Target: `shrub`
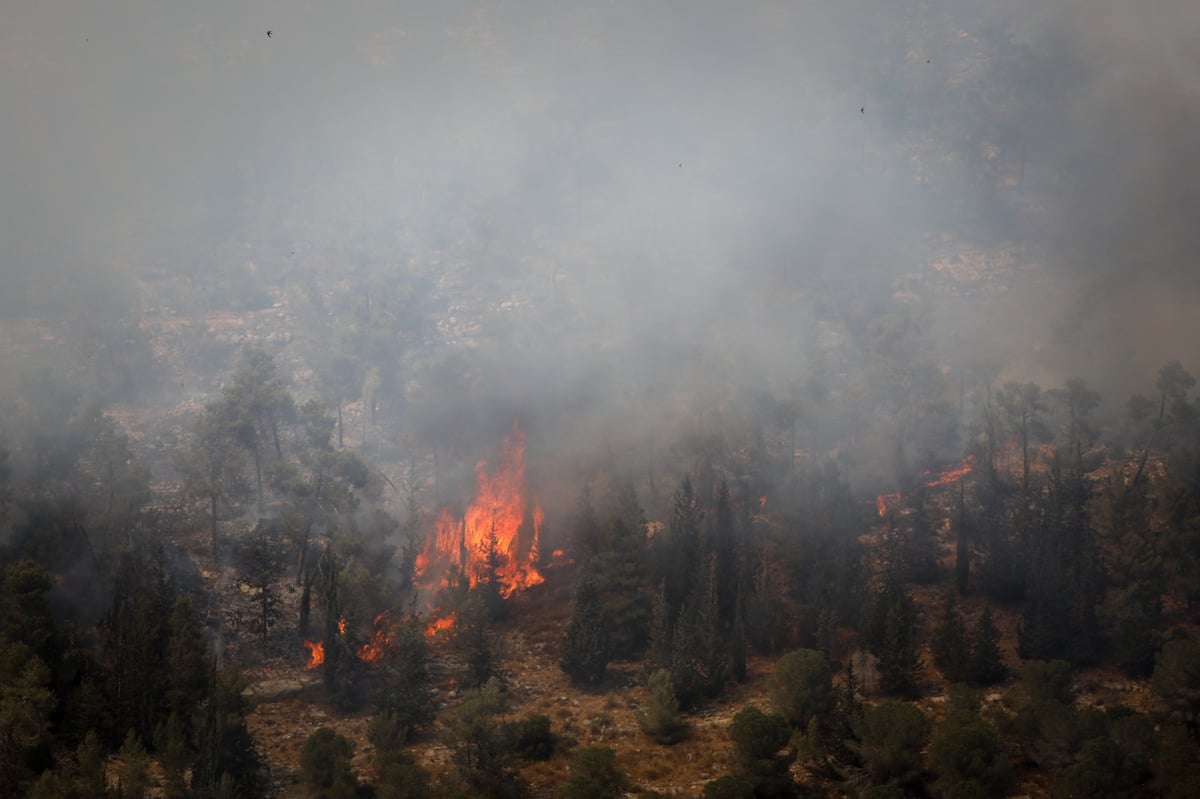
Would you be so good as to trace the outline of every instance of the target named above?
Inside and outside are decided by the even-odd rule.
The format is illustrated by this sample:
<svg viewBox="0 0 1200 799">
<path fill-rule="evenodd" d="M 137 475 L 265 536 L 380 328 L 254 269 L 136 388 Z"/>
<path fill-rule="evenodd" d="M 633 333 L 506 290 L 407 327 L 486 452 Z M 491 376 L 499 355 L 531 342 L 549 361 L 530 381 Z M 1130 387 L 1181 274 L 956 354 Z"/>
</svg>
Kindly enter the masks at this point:
<svg viewBox="0 0 1200 799">
<path fill-rule="evenodd" d="M 724 775 L 706 784 L 703 793 L 703 799 L 754 799 L 755 795 L 754 786 L 749 782 L 741 778 L 730 775 Z"/>
<path fill-rule="evenodd" d="M 660 669 L 651 675 L 648 686 L 650 694 L 648 704 L 637 713 L 637 720 L 641 729 L 658 743 L 668 745 L 677 743 L 687 735 L 688 725 L 681 713 L 668 670 Z"/>
<path fill-rule="evenodd" d="M 304 743 L 301 754 L 300 767 L 302 781 L 315 791 L 318 797 L 333 799 L 342 799 L 356 796 L 358 792 L 358 781 L 353 772 L 350 761 L 354 748 L 352 742 L 329 727 L 322 727 L 312 734 Z"/>
<path fill-rule="evenodd" d="M 832 675 L 825 653 L 806 649 L 789 653 L 780 659 L 770 683 L 770 693 L 775 710 L 794 726 L 804 728 L 811 718 L 823 716 L 833 709 L 837 698 L 832 685 Z"/>
<path fill-rule="evenodd" d="M 535 715 L 521 720 L 503 723 L 501 733 L 510 752 L 525 760 L 547 760 L 553 755 L 556 743 L 556 738 L 551 729 L 550 719 L 544 715 Z"/>
<path fill-rule="evenodd" d="M 953 791 L 964 797 L 971 796 L 974 789 L 962 783 L 975 782 L 983 791 L 983 796 L 992 797 L 1004 796 L 1011 781 L 1011 773 L 1007 755 L 994 731 L 975 715 L 960 711 L 947 719 L 930 746 L 929 763 L 939 777 L 937 783 L 947 796 Z"/>
<path fill-rule="evenodd" d="M 922 776 L 922 752 L 929 739 L 930 723 L 920 709 L 906 703 L 890 700 L 873 707 L 865 708 L 861 716 L 853 725 L 854 731 L 860 740 L 857 749 L 873 783 L 892 783 L 903 786 L 919 784 Z"/>
<path fill-rule="evenodd" d="M 617 799 L 625 794 L 626 777 L 617 769 L 614 750 L 606 747 L 583 747 L 576 752 L 571 762 L 571 776 L 563 786 L 561 792 L 562 799 Z"/>
</svg>

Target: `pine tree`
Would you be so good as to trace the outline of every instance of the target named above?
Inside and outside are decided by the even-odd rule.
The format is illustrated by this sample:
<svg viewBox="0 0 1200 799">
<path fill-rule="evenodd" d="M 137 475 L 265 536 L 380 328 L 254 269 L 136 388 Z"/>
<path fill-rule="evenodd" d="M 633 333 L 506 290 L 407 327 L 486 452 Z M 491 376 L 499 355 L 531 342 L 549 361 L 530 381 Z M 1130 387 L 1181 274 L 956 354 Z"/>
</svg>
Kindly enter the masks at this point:
<svg viewBox="0 0 1200 799">
<path fill-rule="evenodd" d="M 207 693 L 210 661 L 190 600 L 184 595 L 176 599 L 170 622 L 170 629 L 166 652 L 167 672 L 166 700 L 168 712 L 176 715 L 183 725 L 185 731 L 191 729 L 191 721 L 197 708 Z"/>
<path fill-rule="evenodd" d="M 142 799 L 149 785 L 148 766 L 148 757 L 145 749 L 135 731 L 131 727 L 119 752 L 118 781 L 118 794 L 124 799 Z"/>
<path fill-rule="evenodd" d="M 107 796 L 104 768 L 104 753 L 98 733 L 93 729 L 88 731 L 75 753 L 78 766 L 75 784 L 77 795 L 82 799 L 103 799 Z"/>
<path fill-rule="evenodd" d="M 934 662 L 947 680 L 954 683 L 965 682 L 970 679 L 971 653 L 966 636 L 964 625 L 955 600 L 954 592 L 948 592 L 946 599 L 941 623 L 935 632 L 935 636 L 931 646 Z"/>
<path fill-rule="evenodd" d="M 888 599 L 883 628 L 883 644 L 879 653 L 881 682 L 885 691 L 909 697 L 916 695 L 917 679 L 921 666 L 918 648 L 915 607 L 911 598 L 904 589 L 895 589 Z"/>
<path fill-rule="evenodd" d="M 1096 610 L 1101 594 L 1099 558 L 1090 529 L 1086 504 L 1091 490 L 1082 475 L 1070 473 L 1055 462 L 1053 466 L 1050 488 L 1031 559 L 1028 594 L 1019 631 L 1020 655 L 1025 659 L 1065 659 L 1077 666 L 1089 663 L 1095 658 L 1099 634 Z"/>
<path fill-rule="evenodd" d="M 965 493 L 964 487 L 960 480 L 959 487 L 959 502 L 958 515 L 954 525 L 956 542 L 955 551 L 955 579 L 957 591 L 961 595 L 966 593 L 969 587 L 970 569 L 970 546 L 969 531 L 966 516 Z"/>
<path fill-rule="evenodd" d="M 463 684 L 472 688 L 482 686 L 497 675 L 499 665 L 491 628 L 491 623 L 485 599 L 472 589 L 460 608 L 454 634 L 454 644 L 464 661 L 465 672 L 462 678 Z"/>
<path fill-rule="evenodd" d="M 605 617 L 595 582 L 585 575 L 576 586 L 572 616 L 565 629 L 560 652 L 560 666 L 573 681 L 585 683 L 597 683 L 603 679 L 612 653 L 608 634 L 609 622 Z"/>
<path fill-rule="evenodd" d="M 701 526 L 704 515 L 694 492 L 690 476 L 685 475 L 679 489 L 675 492 L 673 512 L 665 535 L 656 537 L 657 576 L 664 584 L 667 603 L 672 617 L 678 616 L 681 607 L 690 594 L 701 558 Z"/>
<path fill-rule="evenodd" d="M 649 635 L 649 649 L 646 661 L 647 668 L 652 671 L 659 669 L 669 669 L 671 662 L 673 624 L 666 598 L 665 586 L 661 585 L 656 593 L 652 611 Z"/>
<path fill-rule="evenodd" d="M 1000 649 L 1000 633 L 994 622 L 990 607 L 985 607 L 981 613 L 979 619 L 971 637 L 971 655 L 969 667 L 969 681 L 974 684 L 983 686 L 992 685 L 1004 679 L 1007 674 Z"/>
<path fill-rule="evenodd" d="M 736 552 L 737 533 L 730 490 L 723 478 L 717 493 L 710 536 L 712 551 L 716 564 L 715 582 L 718 601 L 719 618 L 723 629 L 731 629 L 733 621 L 736 600 L 738 575 Z"/>
<path fill-rule="evenodd" d="M 505 617 L 508 608 L 501 593 L 501 586 L 499 574 L 503 556 L 500 552 L 495 518 L 493 518 L 483 553 L 482 565 L 476 584 L 472 590 L 478 594 L 478 598 L 489 622 L 499 621 Z"/>
<path fill-rule="evenodd" d="M 922 487 L 909 496 L 909 501 L 914 511 L 910 518 L 910 525 L 903 543 L 902 557 L 908 579 L 921 584 L 931 583 L 938 578 L 940 571 L 939 563 L 941 551 L 935 528 L 936 521 L 935 508 L 931 507 L 927 491 Z"/>
<path fill-rule="evenodd" d="M 673 633 L 670 669 L 673 683 L 683 707 L 690 707 L 703 696 L 718 694 L 728 680 L 730 659 L 727 638 L 721 634 L 717 591 L 715 558 L 710 556 L 702 578 L 696 578 L 696 589 L 681 611 Z"/>
<path fill-rule="evenodd" d="M 246 797 L 262 796 L 260 780 L 261 763 L 253 738 L 246 727 L 247 702 L 243 695 L 246 684 L 238 671 L 232 670 L 219 674 L 214 669 L 210 674 L 210 685 L 207 701 L 203 705 L 197 738 L 197 755 L 192 780 L 192 792 L 199 799 L 215 799 L 220 796 L 240 795 Z"/>
<path fill-rule="evenodd" d="M 580 564 L 585 566 L 601 554 L 603 539 L 601 527 L 592 502 L 590 486 L 585 484 L 581 491 L 576 510 L 576 515 L 572 529 L 576 557 Z"/>
<path fill-rule="evenodd" d="M 187 796 L 186 771 L 191 761 L 191 754 L 188 750 L 187 740 L 184 723 L 177 713 L 173 712 L 166 722 L 161 723 L 155 733 L 155 745 L 163 773 L 163 790 L 167 799 L 183 799 Z"/>
<path fill-rule="evenodd" d="M 748 644 L 741 596 L 740 592 L 735 602 L 734 619 L 731 636 L 731 662 L 733 677 L 739 684 L 746 681 L 748 673 L 747 657 L 748 653 Z"/>
<path fill-rule="evenodd" d="M 630 528 L 620 516 L 614 515 L 604 527 L 603 550 L 596 561 L 596 583 L 606 622 L 613 656 L 631 658 L 643 652 L 648 640 L 651 610 L 644 588 L 645 580 L 645 538 L 642 529 Z"/>
<path fill-rule="evenodd" d="M 688 729 L 688 724 L 681 714 L 678 700 L 668 670 L 660 669 L 652 674 L 648 682 L 649 699 L 646 705 L 637 712 L 637 720 L 642 731 L 661 744 L 673 744 L 683 739 Z"/>
</svg>

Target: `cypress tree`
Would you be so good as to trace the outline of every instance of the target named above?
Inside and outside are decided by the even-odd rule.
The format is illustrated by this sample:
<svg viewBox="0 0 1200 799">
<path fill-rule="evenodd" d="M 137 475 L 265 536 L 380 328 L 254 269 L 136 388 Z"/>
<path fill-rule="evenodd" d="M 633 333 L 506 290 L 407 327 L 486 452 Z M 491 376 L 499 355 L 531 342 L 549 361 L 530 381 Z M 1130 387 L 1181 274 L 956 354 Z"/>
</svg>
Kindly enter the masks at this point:
<svg viewBox="0 0 1200 799">
<path fill-rule="evenodd" d="M 561 645 L 560 666 L 574 682 L 595 683 L 603 679 L 611 654 L 611 649 L 608 632 L 609 625 L 602 608 L 595 582 L 586 575 L 576 586 L 572 616 L 566 628 Z"/>
<path fill-rule="evenodd" d="M 652 611 L 649 638 L 649 649 L 646 666 L 651 671 L 659 669 L 669 669 L 671 660 L 673 626 L 666 600 L 665 585 L 661 585 L 656 593 Z"/>
<path fill-rule="evenodd" d="M 614 515 L 605 526 L 604 550 L 597 560 L 597 589 L 603 609 L 610 642 L 612 655 L 618 657 L 633 657 L 642 651 L 647 644 L 651 615 L 650 604 L 643 588 L 645 581 L 645 539 L 643 530 L 630 528 L 620 516 Z"/>
<path fill-rule="evenodd" d="M 971 638 L 971 654 L 969 668 L 969 681 L 977 685 L 992 685 L 1002 680 L 1008 673 L 1003 661 L 999 645 L 1000 633 L 994 622 L 990 607 L 984 607 Z"/>
<path fill-rule="evenodd" d="M 883 643 L 879 654 L 881 679 L 884 690 L 904 696 L 915 696 L 917 688 L 917 678 L 921 665 L 918 649 L 915 608 L 911 597 L 901 588 L 889 600 L 883 627 Z"/>
<path fill-rule="evenodd" d="M 965 682 L 970 679 L 971 656 L 962 619 L 957 607 L 954 591 L 947 594 L 941 623 L 937 629 L 931 647 L 934 661 L 946 679 L 953 683 Z"/>
</svg>

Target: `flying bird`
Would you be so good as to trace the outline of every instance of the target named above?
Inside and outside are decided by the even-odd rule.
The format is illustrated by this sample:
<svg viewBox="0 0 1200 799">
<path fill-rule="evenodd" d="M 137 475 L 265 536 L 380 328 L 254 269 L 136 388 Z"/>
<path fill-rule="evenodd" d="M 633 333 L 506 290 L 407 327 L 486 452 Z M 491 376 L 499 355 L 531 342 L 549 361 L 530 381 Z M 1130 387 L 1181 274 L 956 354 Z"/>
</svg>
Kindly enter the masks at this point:
<svg viewBox="0 0 1200 799">
<path fill-rule="evenodd" d="M 267 37 L 270 38 L 272 37 L 272 30 L 267 30 L 266 33 Z"/>
<path fill-rule="evenodd" d="M 860 113 L 865 114 L 865 106 L 864 106 L 860 108 Z"/>
</svg>

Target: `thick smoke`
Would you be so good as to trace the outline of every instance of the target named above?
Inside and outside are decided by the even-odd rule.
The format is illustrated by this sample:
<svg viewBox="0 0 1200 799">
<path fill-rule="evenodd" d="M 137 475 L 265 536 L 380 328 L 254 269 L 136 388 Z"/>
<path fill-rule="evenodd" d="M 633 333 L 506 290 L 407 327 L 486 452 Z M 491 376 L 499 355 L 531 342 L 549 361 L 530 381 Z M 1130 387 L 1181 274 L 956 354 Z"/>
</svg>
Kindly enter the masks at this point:
<svg viewBox="0 0 1200 799">
<path fill-rule="evenodd" d="M 20 1 L 1 10 L 0 236 L 5 318 L 34 316 L 56 328 L 218 310 L 241 298 L 264 305 L 319 278 L 317 292 L 373 281 L 417 287 L 405 374 L 387 378 L 406 425 L 432 437 L 496 439 L 518 414 L 531 432 L 531 447 L 633 462 L 716 419 L 733 426 L 769 397 L 804 407 L 805 447 L 822 453 L 853 437 L 863 480 L 888 470 L 866 466 L 894 426 L 921 430 L 922 418 L 903 416 L 933 369 L 1057 383 L 1076 373 L 1119 395 L 1146 385 L 1163 360 L 1194 355 L 1199 196 L 1200 18 L 1185 0 L 1156 0 L 1147 9 L 1069 1 L 999 9 L 990 4 L 933 3 L 902 10 L 889 3 L 417 4 L 225 3 L 185 6 L 124 2 L 70 9 Z M 1011 254 L 1004 293 L 935 284 L 935 260 L 966 251 Z M 889 353 L 895 330 L 909 331 L 922 346 Z M 928 457 L 951 456 L 961 442 L 942 436 Z"/>
</svg>

